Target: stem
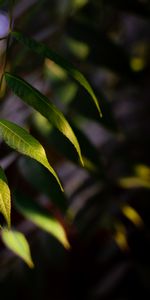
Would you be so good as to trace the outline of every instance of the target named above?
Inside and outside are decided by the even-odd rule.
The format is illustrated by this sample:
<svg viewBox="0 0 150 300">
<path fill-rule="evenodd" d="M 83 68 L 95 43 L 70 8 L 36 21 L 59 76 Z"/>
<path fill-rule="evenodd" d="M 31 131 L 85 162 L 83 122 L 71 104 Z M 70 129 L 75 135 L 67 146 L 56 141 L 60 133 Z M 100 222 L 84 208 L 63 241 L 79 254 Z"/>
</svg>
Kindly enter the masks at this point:
<svg viewBox="0 0 150 300">
<path fill-rule="evenodd" d="M 12 30 L 13 18 L 13 5 L 14 1 L 12 0 L 10 1 L 9 16 L 9 21 L 10 19 L 9 28 L 9 34 L 6 36 L 0 39 L 1 40 L 5 40 L 5 39 L 7 40 L 6 44 L 6 48 L 4 60 L 2 70 L 2 75 L 0 81 L 0 92 L 1 90 L 2 84 L 5 71 L 7 64 L 7 60 L 9 47 L 10 41 L 10 34 Z"/>
</svg>

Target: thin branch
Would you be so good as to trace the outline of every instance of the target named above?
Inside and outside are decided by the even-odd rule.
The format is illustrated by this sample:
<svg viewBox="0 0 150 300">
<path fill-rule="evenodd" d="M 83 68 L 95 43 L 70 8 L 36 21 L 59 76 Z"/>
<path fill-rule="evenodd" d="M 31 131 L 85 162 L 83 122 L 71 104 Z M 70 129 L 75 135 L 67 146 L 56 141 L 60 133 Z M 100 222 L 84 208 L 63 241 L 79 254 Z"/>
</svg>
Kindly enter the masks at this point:
<svg viewBox="0 0 150 300">
<path fill-rule="evenodd" d="M 2 75 L 0 81 L 0 92 L 1 90 L 2 84 L 5 71 L 7 64 L 7 60 L 9 48 L 10 40 L 10 34 L 12 30 L 13 22 L 13 10 L 14 0 L 12 0 L 10 1 L 9 12 L 9 34 L 6 36 L 2 38 L 0 38 L 0 40 L 5 40 L 5 39 L 7 40 L 6 44 L 6 48 L 4 60 L 2 70 Z"/>
</svg>

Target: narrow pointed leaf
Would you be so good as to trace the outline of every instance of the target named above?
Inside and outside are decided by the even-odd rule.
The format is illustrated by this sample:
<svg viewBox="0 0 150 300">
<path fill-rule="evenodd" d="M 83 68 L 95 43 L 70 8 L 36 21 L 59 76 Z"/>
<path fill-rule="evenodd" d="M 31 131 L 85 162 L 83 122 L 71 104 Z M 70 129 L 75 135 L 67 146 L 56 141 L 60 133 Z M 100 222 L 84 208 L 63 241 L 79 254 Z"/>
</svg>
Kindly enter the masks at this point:
<svg viewBox="0 0 150 300">
<path fill-rule="evenodd" d="M 4 173 L 4 172 L 0 166 L 0 212 L 4 217 L 7 223 L 8 227 L 10 227 L 10 222 L 11 224 L 10 217 L 11 203 L 10 190 L 8 186 L 7 179 Z"/>
<path fill-rule="evenodd" d="M 70 247 L 65 231 L 62 225 L 58 222 L 56 218 L 49 214 L 46 210 L 41 207 L 36 203 L 31 200 L 33 199 L 27 199 L 26 197 L 18 195 L 15 199 L 15 203 L 16 207 L 21 214 L 42 229 L 53 235 L 66 249 L 69 249 Z"/>
<path fill-rule="evenodd" d="M 0 137 L 2 137 L 7 144 L 12 148 L 23 154 L 28 156 L 36 160 L 43 165 L 53 174 L 60 186 L 63 191 L 63 189 L 56 173 L 49 163 L 47 159 L 45 151 L 41 144 L 24 129 L 17 125 L 9 121 L 0 119 Z"/>
<path fill-rule="evenodd" d="M 12 34 L 18 41 L 22 43 L 30 49 L 42 56 L 48 58 L 54 62 L 66 71 L 67 71 L 69 75 L 75 79 L 79 84 L 83 86 L 88 93 L 89 93 L 93 100 L 97 108 L 100 115 L 101 117 L 102 115 L 99 105 L 98 100 L 92 88 L 82 73 L 78 70 L 70 63 L 59 55 L 49 48 L 44 44 L 36 41 L 33 39 L 23 35 L 22 33 L 18 32 L 12 32 Z"/>
<path fill-rule="evenodd" d="M 12 230 L 3 229 L 2 232 L 2 239 L 5 245 L 12 251 L 26 262 L 30 268 L 33 268 L 34 266 L 31 255 L 30 250 L 30 248 L 28 242 L 25 237 L 22 233 L 18 231 Z"/>
<path fill-rule="evenodd" d="M 9 86 L 17 96 L 19 96 L 22 100 L 42 114 L 45 118 L 47 118 L 49 122 L 67 137 L 74 146 L 76 149 L 80 159 L 80 160 L 83 165 L 83 162 L 80 147 L 76 137 L 72 129 L 62 113 L 42 94 L 40 92 L 25 81 L 19 77 L 11 74 L 9 73 L 5 73 L 5 78 Z"/>
</svg>

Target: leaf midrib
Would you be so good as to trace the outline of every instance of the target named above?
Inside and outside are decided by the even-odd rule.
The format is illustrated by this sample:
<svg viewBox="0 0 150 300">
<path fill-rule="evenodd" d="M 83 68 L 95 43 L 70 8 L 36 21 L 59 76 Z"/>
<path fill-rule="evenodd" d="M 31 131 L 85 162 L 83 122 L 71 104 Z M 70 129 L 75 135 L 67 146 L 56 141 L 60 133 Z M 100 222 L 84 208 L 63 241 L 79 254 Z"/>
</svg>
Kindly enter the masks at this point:
<svg viewBox="0 0 150 300">
<path fill-rule="evenodd" d="M 16 136 L 21 140 L 28 146 L 33 149 L 34 153 L 35 151 L 34 147 L 21 137 L 15 132 L 7 126 L 7 125 L 0 121 L 0 125 L 1 123 L 2 125 L 3 126 L 14 135 Z M 40 156 L 42 155 L 39 155 L 39 152 L 38 155 Z M 27 133 L 28 135 L 28 132 Z"/>
<path fill-rule="evenodd" d="M 45 100 L 45 95 L 41 96 L 40 92 L 35 89 L 36 88 L 29 86 L 31 85 L 27 83 L 27 82 L 23 80 L 18 77 L 17 76 L 17 80 L 22 84 L 22 81 L 24 85 L 32 92 L 33 89 L 35 94 L 35 95 L 51 109 L 55 112 L 60 119 L 61 117 L 61 121 L 64 123 L 63 119 L 62 118 L 62 114 L 60 111 L 58 115 L 57 109 L 53 104 L 48 102 L 48 101 Z M 80 154 L 81 150 L 80 152 L 80 146 L 79 148 L 78 142 L 72 130 L 70 125 L 66 119 L 65 120 L 65 121 L 67 125 L 69 128 L 71 134 L 73 138 L 74 140 L 75 138 L 75 143 L 77 143 L 77 147 L 75 146 L 73 140 L 72 142 L 72 138 L 71 137 L 71 142 L 76 149 L 78 153 L 79 152 Z M 11 75 L 10 77 L 9 73 L 6 73 L 6 75 L 8 75 L 11 79 L 11 77 L 15 78 Z M 63 130 L 61 130 L 62 133 L 70 139 L 68 136 L 63 133 Z M 56 126 L 57 128 L 57 123 Z"/>
<path fill-rule="evenodd" d="M 43 95 L 41 95 L 40 91 L 37 91 L 36 88 L 30 86 L 30 84 L 28 84 L 25 80 L 21 79 L 20 79 L 18 76 L 17 79 L 22 85 L 22 81 L 24 85 L 32 92 L 32 90 L 34 90 L 34 94 L 35 93 L 37 97 L 39 97 L 41 101 L 43 101 L 47 106 L 48 104 L 48 108 L 49 106 L 51 110 L 51 107 L 57 114 L 58 116 L 57 108 L 55 111 L 55 107 L 51 102 L 51 104 L 43 98 L 45 98 L 45 96 Z M 9 76 L 11 75 L 8 73 L 5 74 L 7 75 L 11 78 L 12 76 L 14 79 L 14 76 L 13 75 Z M 69 122 L 68 124 L 67 120 L 66 119 L 66 121 L 70 128 Z M 60 114 L 61 116 L 61 112 L 59 112 Z"/>
</svg>

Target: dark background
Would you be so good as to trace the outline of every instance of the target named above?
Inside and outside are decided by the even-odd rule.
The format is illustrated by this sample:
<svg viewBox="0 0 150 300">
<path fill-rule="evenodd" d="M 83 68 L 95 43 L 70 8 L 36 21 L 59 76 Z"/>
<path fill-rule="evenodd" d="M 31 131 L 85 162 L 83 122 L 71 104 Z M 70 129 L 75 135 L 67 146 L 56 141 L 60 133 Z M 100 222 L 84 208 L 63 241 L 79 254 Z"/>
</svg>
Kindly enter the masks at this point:
<svg viewBox="0 0 150 300">
<path fill-rule="evenodd" d="M 63 0 L 31 1 L 23 0 L 14 2 L 13 13 L 14 27 L 32 37 L 45 43 L 77 66 L 86 76 L 97 94 L 103 115 L 101 119 L 86 92 L 50 62 L 40 58 L 30 51 L 25 50 L 23 46 L 12 40 L 9 48 L 7 68 L 24 78 L 53 100 L 56 105 L 62 110 L 72 125 L 80 142 L 82 152 L 88 161 L 83 170 L 79 165 L 76 154 L 71 146 L 52 128 L 47 135 L 46 126 L 38 116 L 3 87 L 0 103 L 0 116 L 16 122 L 21 125 L 30 128 L 31 133 L 38 138 L 45 147 L 50 161 L 56 168 L 64 185 L 65 193 L 62 197 L 52 179 L 50 185 L 47 172 L 33 162 L 13 152 L 0 141 L 0 163 L 5 169 L 12 192 L 19 189 L 23 196 L 31 197 L 52 212 L 65 226 L 72 248 L 68 253 L 55 239 L 23 218 L 13 206 L 12 211 L 12 225 L 26 234 L 30 244 L 35 269 L 31 270 L 18 258 L 8 251 L 1 243 L 0 248 L 0 297 L 7 299 L 50 299 L 54 300 L 65 299 L 110 300 L 148 299 L 150 295 L 150 233 L 149 229 L 150 193 L 150 131 L 149 127 L 150 107 L 149 97 L 150 73 L 150 4 L 148 0 L 119 1 L 115 0 L 67 1 Z M 8 11 L 10 2 L 2 0 L 1 10 Z M 128 216 L 123 212 L 123 207 L 132 207 Z M 71 223 L 68 218 L 69 210 L 75 216 Z"/>
</svg>

